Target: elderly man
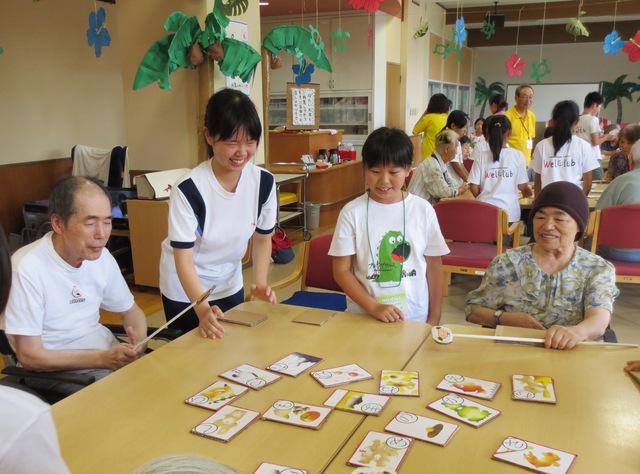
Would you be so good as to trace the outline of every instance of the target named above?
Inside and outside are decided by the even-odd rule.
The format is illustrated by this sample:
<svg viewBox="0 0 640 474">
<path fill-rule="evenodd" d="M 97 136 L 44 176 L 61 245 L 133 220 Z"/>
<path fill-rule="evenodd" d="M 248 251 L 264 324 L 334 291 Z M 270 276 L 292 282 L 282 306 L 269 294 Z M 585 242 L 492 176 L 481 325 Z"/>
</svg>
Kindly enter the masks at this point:
<svg viewBox="0 0 640 474">
<path fill-rule="evenodd" d="M 8 336 L 20 362 L 25 368 L 42 371 L 71 371 L 93 375 L 98 379 L 136 360 L 142 355 L 144 348 L 135 349 L 133 344 L 146 338 L 146 317 L 135 302 L 112 255 L 104 249 L 110 235 L 112 215 L 109 195 L 96 180 L 75 176 L 62 179 L 53 189 L 49 203 L 52 231 L 39 240 L 18 250 L 12 257 L 13 282 L 6 311 L 0 322 Z M 100 307 L 120 314 L 132 344 L 119 344 L 111 332 L 99 323 L 99 311 Z M 29 383 L 35 388 L 47 388 L 68 395 L 80 389 L 77 385 L 34 380 Z"/>
<path fill-rule="evenodd" d="M 533 140 L 535 136 L 536 118 L 534 113 L 529 109 L 533 103 L 534 95 L 532 87 L 527 84 L 522 84 L 516 88 L 515 97 L 515 105 L 506 111 L 505 114 L 511 122 L 512 126 L 512 132 L 509 141 L 509 146 L 522 152 L 526 159 L 526 164 L 529 165 L 531 158 L 533 147 Z"/>
</svg>

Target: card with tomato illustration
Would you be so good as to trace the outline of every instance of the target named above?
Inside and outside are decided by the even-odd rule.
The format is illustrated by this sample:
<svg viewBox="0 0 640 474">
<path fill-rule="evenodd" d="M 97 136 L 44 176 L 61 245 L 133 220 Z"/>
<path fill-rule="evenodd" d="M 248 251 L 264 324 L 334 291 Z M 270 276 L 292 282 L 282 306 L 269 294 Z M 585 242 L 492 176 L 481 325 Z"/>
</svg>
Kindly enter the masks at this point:
<svg viewBox="0 0 640 474">
<path fill-rule="evenodd" d="M 317 406 L 295 402 L 287 400 L 278 400 L 262 415 L 262 419 L 279 422 L 312 429 L 318 429 L 333 410 L 330 408 Z"/>
<path fill-rule="evenodd" d="M 382 395 L 368 393 L 364 392 L 341 389 L 336 389 L 332 395 L 324 402 L 324 405 L 345 411 L 368 415 L 379 415 L 390 400 L 390 397 Z"/>
<path fill-rule="evenodd" d="M 493 400 L 498 391 L 501 387 L 501 383 L 494 382 L 480 379 L 472 378 L 457 374 L 447 374 L 437 386 L 436 389 L 462 394 L 468 396 L 489 400 Z"/>
<path fill-rule="evenodd" d="M 414 371 L 405 371 L 383 370 L 381 371 L 379 391 L 380 394 L 398 396 L 419 396 L 419 373 Z"/>
<path fill-rule="evenodd" d="M 385 431 L 406 436 L 423 441 L 443 446 L 449 443 L 458 429 L 459 425 L 438 420 L 407 412 L 400 411 L 385 427 Z"/>
<path fill-rule="evenodd" d="M 215 411 L 230 403 L 235 399 L 250 390 L 246 387 L 223 381 L 217 381 L 184 401 L 185 403 Z"/>
<path fill-rule="evenodd" d="M 563 474 L 567 473 L 576 460 L 577 455 L 562 451 L 557 449 L 534 443 L 512 436 L 507 436 L 492 456 L 493 459 L 506 462 L 536 472 L 552 474 Z"/>
<path fill-rule="evenodd" d="M 326 369 L 319 371 L 312 372 L 310 375 L 326 388 L 358 381 L 372 379 L 373 377 L 371 374 L 357 364 L 350 364 L 348 365 Z"/>
</svg>

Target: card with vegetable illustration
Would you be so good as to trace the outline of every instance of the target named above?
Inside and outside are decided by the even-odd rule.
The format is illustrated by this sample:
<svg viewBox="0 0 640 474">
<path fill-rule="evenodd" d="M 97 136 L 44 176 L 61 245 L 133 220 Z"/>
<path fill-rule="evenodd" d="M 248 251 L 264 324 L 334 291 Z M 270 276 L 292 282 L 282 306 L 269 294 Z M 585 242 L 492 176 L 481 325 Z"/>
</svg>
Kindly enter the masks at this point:
<svg viewBox="0 0 640 474">
<path fill-rule="evenodd" d="M 553 379 L 549 376 L 527 375 L 518 375 L 512 375 L 512 399 L 517 400 L 555 404 L 557 402 L 555 388 Z"/>
<path fill-rule="evenodd" d="M 390 471 L 396 471 L 405 457 L 412 442 L 412 438 L 403 437 L 393 434 L 370 431 L 356 449 L 354 453 L 347 462 L 350 465 L 358 467 L 367 467 L 384 468 L 385 472 Z"/>
<path fill-rule="evenodd" d="M 500 411 L 465 398 L 453 393 L 451 393 L 435 401 L 428 405 L 429 408 L 467 424 L 476 427 L 480 427 L 500 415 Z"/>
<path fill-rule="evenodd" d="M 230 403 L 238 397 L 248 391 L 248 387 L 222 381 L 217 381 L 184 401 L 185 403 L 215 411 Z"/>
<path fill-rule="evenodd" d="M 563 474 L 567 473 L 576 460 L 577 455 L 514 437 L 507 436 L 491 458 L 519 466 L 532 471 L 551 474 Z"/>
<path fill-rule="evenodd" d="M 294 377 L 299 375 L 317 364 L 323 360 L 322 358 L 309 355 L 297 352 L 290 354 L 267 367 L 265 369 Z"/>
<path fill-rule="evenodd" d="M 259 390 L 267 385 L 275 382 L 282 378 L 280 376 L 248 364 L 243 364 L 239 366 L 221 374 L 219 376 L 233 382 L 246 386 L 255 390 Z"/>
<path fill-rule="evenodd" d="M 336 389 L 332 395 L 324 402 L 324 405 L 338 409 L 368 415 L 379 415 L 390 400 L 387 396 L 363 392 L 340 389 Z"/>
<path fill-rule="evenodd" d="M 456 374 L 446 374 L 441 382 L 437 385 L 437 389 L 461 394 L 477 398 L 489 400 L 493 400 L 498 391 L 501 387 L 501 383 L 494 382 L 480 379 L 472 378 Z"/>
<path fill-rule="evenodd" d="M 220 441 L 227 442 L 237 435 L 260 416 L 260 413 L 230 405 L 221 408 L 215 413 L 193 428 L 191 432 L 197 435 Z"/>
<path fill-rule="evenodd" d="M 320 371 L 312 372 L 310 375 L 326 388 L 350 383 L 358 381 L 372 379 L 373 377 L 371 374 L 357 364 L 350 364 L 348 365 L 326 369 Z"/>
<path fill-rule="evenodd" d="M 407 412 L 400 411 L 385 427 L 385 431 L 406 436 L 423 441 L 443 446 L 447 445 L 460 426 L 455 424 L 437 420 Z"/>
<path fill-rule="evenodd" d="M 380 380 L 379 393 L 384 395 L 405 396 L 419 396 L 419 372 L 406 371 L 382 370 L 381 373 Z"/>
<path fill-rule="evenodd" d="M 258 467 L 252 474 L 308 474 L 308 471 L 301 469 L 286 466 L 263 462 Z"/>
<path fill-rule="evenodd" d="M 307 428 L 318 429 L 332 411 L 332 408 L 322 407 L 294 402 L 287 400 L 278 400 L 262 415 L 262 419 L 285 423 Z"/>
</svg>

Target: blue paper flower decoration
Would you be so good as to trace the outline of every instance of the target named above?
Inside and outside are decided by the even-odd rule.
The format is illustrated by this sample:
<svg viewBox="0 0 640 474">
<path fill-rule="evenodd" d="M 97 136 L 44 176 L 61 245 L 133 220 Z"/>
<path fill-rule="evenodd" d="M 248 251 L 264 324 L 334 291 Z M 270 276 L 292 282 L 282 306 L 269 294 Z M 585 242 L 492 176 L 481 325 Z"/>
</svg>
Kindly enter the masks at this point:
<svg viewBox="0 0 640 474">
<path fill-rule="evenodd" d="M 314 65 L 310 63 L 308 65 L 304 59 L 302 64 L 296 64 L 292 66 L 292 70 L 295 75 L 295 81 L 297 85 L 306 84 L 311 82 L 311 76 L 315 69 Z"/>
<path fill-rule="evenodd" d="M 465 26 L 465 21 L 463 17 L 456 20 L 456 24 L 454 36 L 454 41 L 458 47 L 462 48 L 463 44 L 466 40 L 467 36 L 467 32 Z"/>
<path fill-rule="evenodd" d="M 626 41 L 622 40 L 618 32 L 614 29 L 610 34 L 605 37 L 604 41 L 604 45 L 603 47 L 604 53 L 609 53 L 613 55 L 617 55 L 619 50 L 624 46 L 625 42 Z"/>
<path fill-rule="evenodd" d="M 97 12 L 91 12 L 89 16 L 89 27 L 87 31 L 87 35 L 88 45 L 95 48 L 95 54 L 98 59 L 101 56 L 102 48 L 104 46 L 110 46 L 111 39 L 107 29 L 104 27 L 106 18 L 106 11 L 102 7 L 97 10 Z"/>
</svg>

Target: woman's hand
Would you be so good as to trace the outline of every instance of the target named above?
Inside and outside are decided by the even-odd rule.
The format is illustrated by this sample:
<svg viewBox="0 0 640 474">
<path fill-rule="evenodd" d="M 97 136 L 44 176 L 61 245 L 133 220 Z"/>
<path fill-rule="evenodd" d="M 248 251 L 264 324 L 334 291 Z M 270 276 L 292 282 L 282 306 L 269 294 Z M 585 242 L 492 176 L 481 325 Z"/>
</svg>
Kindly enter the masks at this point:
<svg viewBox="0 0 640 474">
<path fill-rule="evenodd" d="M 213 339 L 219 339 L 224 336 L 225 330 L 223 326 L 218 322 L 217 318 L 222 317 L 223 313 L 218 306 L 209 306 L 206 300 L 195 308 L 199 321 L 199 331 L 202 337 Z"/>
<path fill-rule="evenodd" d="M 252 295 L 264 301 L 269 302 L 272 304 L 276 304 L 277 300 L 275 292 L 268 286 L 259 286 L 255 284 L 251 284 L 250 291 Z"/>
<path fill-rule="evenodd" d="M 557 325 L 553 325 L 548 330 L 545 339 L 545 347 L 548 348 L 562 350 L 569 350 L 574 348 L 577 343 L 587 339 L 584 335 L 579 326 L 566 327 Z"/>
<path fill-rule="evenodd" d="M 401 310 L 394 305 L 382 304 L 378 303 L 373 309 L 370 314 L 376 319 L 383 322 L 391 322 L 402 321 L 404 320 L 404 316 Z"/>
</svg>

